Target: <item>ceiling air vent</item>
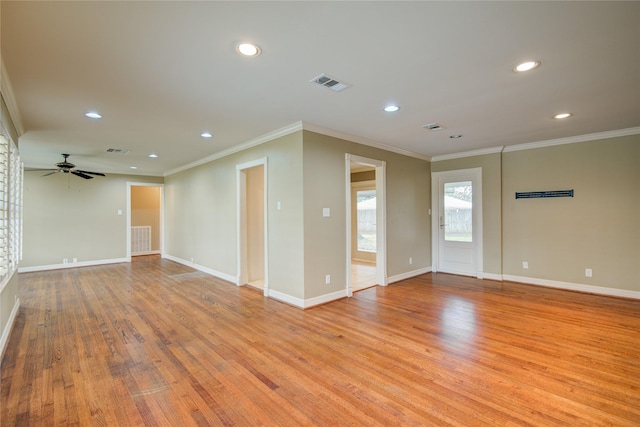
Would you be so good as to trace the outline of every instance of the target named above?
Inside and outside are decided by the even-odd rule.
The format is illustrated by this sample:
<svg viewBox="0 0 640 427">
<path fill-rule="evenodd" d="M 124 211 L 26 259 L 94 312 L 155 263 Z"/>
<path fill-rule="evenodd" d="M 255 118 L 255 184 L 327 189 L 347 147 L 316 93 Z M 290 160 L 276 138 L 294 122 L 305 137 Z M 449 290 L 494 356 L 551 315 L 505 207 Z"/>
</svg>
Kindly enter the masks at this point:
<svg viewBox="0 0 640 427">
<path fill-rule="evenodd" d="M 130 150 L 125 149 L 109 148 L 105 150 L 107 153 L 122 154 L 126 154 L 130 152 Z"/>
<path fill-rule="evenodd" d="M 428 129 L 426 130 L 436 131 L 444 129 L 444 127 L 436 123 L 431 123 L 423 126 L 423 128 Z"/>
<path fill-rule="evenodd" d="M 334 91 L 339 92 L 352 86 L 347 83 L 341 82 L 325 74 L 322 74 L 309 81 L 315 83 L 328 88 Z"/>
</svg>

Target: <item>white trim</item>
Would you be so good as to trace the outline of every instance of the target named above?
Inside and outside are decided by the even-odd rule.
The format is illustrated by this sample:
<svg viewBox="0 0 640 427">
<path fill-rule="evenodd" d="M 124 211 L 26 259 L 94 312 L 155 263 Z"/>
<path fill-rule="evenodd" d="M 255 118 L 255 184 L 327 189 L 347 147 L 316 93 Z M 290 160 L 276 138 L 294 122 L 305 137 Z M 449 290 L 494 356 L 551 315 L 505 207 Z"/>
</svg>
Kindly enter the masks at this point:
<svg viewBox="0 0 640 427">
<path fill-rule="evenodd" d="M 407 272 L 392 276 L 388 277 L 387 280 L 388 284 L 397 282 L 414 277 L 432 272 L 432 267 L 423 268 Z"/>
<path fill-rule="evenodd" d="M 387 145 L 383 143 L 367 139 L 356 135 L 345 133 L 303 121 L 302 123 L 303 129 L 328 136 L 337 138 L 363 145 L 364 145 L 399 154 L 423 160 L 430 161 L 431 157 L 406 150 L 393 146 Z"/>
<path fill-rule="evenodd" d="M 574 143 L 586 142 L 591 141 L 640 134 L 640 127 L 602 132 L 576 136 L 543 141 L 534 142 L 515 145 L 505 147 L 503 151 L 506 152 L 526 150 Z"/>
<path fill-rule="evenodd" d="M 10 333 L 12 329 L 20 307 L 20 299 L 16 297 L 12 310 L 10 314 L 7 322 L 0 338 L 0 361 L 4 354 L 5 349 L 9 339 Z"/>
<path fill-rule="evenodd" d="M 432 272 L 439 272 L 464 275 L 470 275 L 466 273 L 452 271 L 438 270 L 439 262 L 439 221 L 440 213 L 439 184 L 441 179 L 455 179 L 459 177 L 465 179 L 469 177 L 473 177 L 473 233 L 475 264 L 475 273 L 473 276 L 481 279 L 484 277 L 483 266 L 483 204 L 482 181 L 482 167 L 436 172 L 432 172 L 431 177 L 432 213 L 431 217 L 432 231 Z"/>
<path fill-rule="evenodd" d="M 504 279 L 502 274 L 498 274 L 482 272 L 483 279 L 498 281 L 503 281 Z"/>
<path fill-rule="evenodd" d="M 289 295 L 272 289 L 269 292 L 269 297 L 284 303 L 295 306 L 299 308 L 305 308 L 305 303 L 303 299 L 295 297 Z"/>
<path fill-rule="evenodd" d="M 440 155 L 432 157 L 431 162 L 435 162 L 453 159 L 463 158 L 483 155 L 499 153 L 503 152 L 504 146 L 497 146 L 499 147 L 494 147 L 463 152 L 455 153 Z"/>
<path fill-rule="evenodd" d="M 264 279 L 263 292 L 265 296 L 269 296 L 269 248 L 268 244 L 269 238 L 268 225 L 268 156 L 245 163 L 236 165 L 237 203 L 237 275 L 236 282 L 238 286 L 246 284 L 248 279 L 247 260 L 247 247 L 246 225 L 246 205 L 246 170 L 259 166 L 263 166 L 263 210 L 264 232 L 263 244 L 264 260 Z"/>
<path fill-rule="evenodd" d="M 278 291 L 270 290 L 269 297 L 281 302 L 300 308 L 304 309 L 327 303 L 347 297 L 345 290 L 341 290 L 308 299 L 303 299 L 291 296 L 287 294 Z"/>
<path fill-rule="evenodd" d="M 387 286 L 387 266 L 386 223 L 386 162 L 379 160 L 367 158 L 347 153 L 345 155 L 345 178 L 346 236 L 346 294 L 349 298 L 353 294 L 351 282 L 352 247 L 351 242 L 352 235 L 351 206 L 351 176 L 350 171 L 352 162 L 375 167 L 376 199 L 376 219 L 377 225 L 376 236 L 376 284 L 383 286 Z"/>
<path fill-rule="evenodd" d="M 640 299 L 640 291 L 634 291 L 615 288 L 611 288 L 582 284 L 543 279 L 519 276 L 507 275 L 503 275 L 503 280 L 507 281 L 548 287 L 582 292 L 635 299 Z"/>
<path fill-rule="evenodd" d="M 303 126 L 301 121 L 300 121 L 287 126 L 286 126 L 243 143 L 229 148 L 220 152 L 211 155 L 194 162 L 188 164 L 171 170 L 163 174 L 164 177 L 172 175 L 192 168 L 201 165 L 208 163 L 251 148 L 271 141 L 278 138 L 303 130 Z"/>
<path fill-rule="evenodd" d="M 135 255 L 145 255 L 158 253 L 162 254 L 164 250 L 164 183 L 157 183 L 137 182 L 127 181 L 126 198 L 126 256 L 127 262 L 131 262 L 132 253 L 131 252 L 131 187 L 135 186 L 146 187 L 160 187 L 160 193 L 159 234 L 159 243 L 160 247 L 159 251 L 153 251 L 146 253 L 139 253 Z"/>
<path fill-rule="evenodd" d="M 19 136 L 24 135 L 24 129 L 19 109 L 15 97 L 8 73 L 5 67 L 5 64 L 0 55 L 0 93 L 5 102 L 15 129 Z"/>
<path fill-rule="evenodd" d="M 204 266 L 198 264 L 192 263 L 177 257 L 170 255 L 166 254 L 162 257 L 170 260 L 208 274 L 215 277 L 229 282 L 237 286 L 237 277 L 232 276 Z"/>
<path fill-rule="evenodd" d="M 464 158 L 496 153 L 528 150 L 546 147 L 597 140 L 640 134 L 640 127 L 634 127 L 625 129 L 602 132 L 556 139 L 525 143 L 507 146 L 500 146 L 463 152 L 433 156 L 430 162 L 435 162 L 453 159 Z"/>
<path fill-rule="evenodd" d="M 51 270 L 64 269 L 102 265 L 111 264 L 131 262 L 126 258 L 116 258 L 114 259 L 95 260 L 89 261 L 85 261 L 73 263 L 61 264 L 46 265 L 26 267 L 20 267 L 17 272 L 21 273 L 34 272 Z"/>
</svg>

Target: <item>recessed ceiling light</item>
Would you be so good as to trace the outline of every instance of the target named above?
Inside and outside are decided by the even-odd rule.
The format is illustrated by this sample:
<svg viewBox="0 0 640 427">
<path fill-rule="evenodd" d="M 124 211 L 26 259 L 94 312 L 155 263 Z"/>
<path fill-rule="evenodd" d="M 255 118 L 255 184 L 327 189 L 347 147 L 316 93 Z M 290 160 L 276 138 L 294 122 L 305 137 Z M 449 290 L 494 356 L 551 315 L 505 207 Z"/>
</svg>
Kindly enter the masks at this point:
<svg viewBox="0 0 640 427">
<path fill-rule="evenodd" d="M 154 153 L 150 154 L 147 156 L 150 158 L 156 158 L 159 156 L 156 154 L 152 154 Z"/>
<path fill-rule="evenodd" d="M 212 138 L 213 136 L 213 134 L 209 132 L 202 132 L 200 136 L 204 138 Z"/>
<path fill-rule="evenodd" d="M 454 139 L 458 139 L 462 137 L 462 135 L 460 134 L 453 134 L 455 135 L 450 135 L 449 138 Z"/>
<path fill-rule="evenodd" d="M 85 116 L 89 118 L 96 119 L 101 119 L 102 117 L 102 115 L 98 113 L 93 111 L 88 111 L 90 112 L 85 113 Z"/>
<path fill-rule="evenodd" d="M 542 63 L 539 61 L 528 61 L 520 64 L 515 67 L 514 70 L 516 72 L 524 72 L 532 70 L 539 67 Z"/>
<path fill-rule="evenodd" d="M 395 105 L 388 105 L 384 107 L 384 111 L 387 112 L 397 112 L 400 108 L 399 106 Z"/>
<path fill-rule="evenodd" d="M 134 170 L 138 168 L 135 166 L 130 166 L 130 169 L 134 169 Z"/>
<path fill-rule="evenodd" d="M 561 113 L 554 116 L 554 119 L 564 119 L 572 116 L 572 113 Z"/>
<path fill-rule="evenodd" d="M 237 46 L 237 51 L 241 54 L 245 56 L 249 56 L 252 57 L 260 55 L 261 51 L 259 47 L 257 45 L 249 43 L 242 43 Z"/>
</svg>

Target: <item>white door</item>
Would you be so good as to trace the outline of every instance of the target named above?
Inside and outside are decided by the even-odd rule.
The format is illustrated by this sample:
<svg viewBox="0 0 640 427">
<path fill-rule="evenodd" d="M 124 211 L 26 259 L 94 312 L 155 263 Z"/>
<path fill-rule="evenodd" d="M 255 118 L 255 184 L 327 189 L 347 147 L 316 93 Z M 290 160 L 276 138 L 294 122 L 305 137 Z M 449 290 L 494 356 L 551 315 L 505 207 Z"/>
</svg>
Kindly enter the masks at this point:
<svg viewBox="0 0 640 427">
<path fill-rule="evenodd" d="M 434 206 L 434 243 L 436 243 L 434 250 L 436 271 L 481 277 L 482 267 L 481 262 L 482 258 L 481 203 L 481 169 L 476 169 L 434 173 L 433 181 L 437 186 L 434 192 L 437 196 Z"/>
</svg>

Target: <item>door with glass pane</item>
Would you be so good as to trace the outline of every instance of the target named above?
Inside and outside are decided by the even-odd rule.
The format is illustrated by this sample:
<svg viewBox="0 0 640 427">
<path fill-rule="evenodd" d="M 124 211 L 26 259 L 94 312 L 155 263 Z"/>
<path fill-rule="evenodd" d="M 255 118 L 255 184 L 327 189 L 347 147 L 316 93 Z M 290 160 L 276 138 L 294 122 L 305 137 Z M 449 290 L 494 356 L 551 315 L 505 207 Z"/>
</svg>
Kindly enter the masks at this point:
<svg viewBox="0 0 640 427">
<path fill-rule="evenodd" d="M 441 174 L 438 178 L 438 194 L 437 221 L 437 271 L 447 272 L 457 274 L 478 276 L 480 268 L 478 264 L 479 258 L 481 234 L 478 229 L 481 226 L 478 221 L 480 213 L 478 205 L 481 199 L 479 198 L 480 172 L 466 174 L 462 173 Z"/>
</svg>

